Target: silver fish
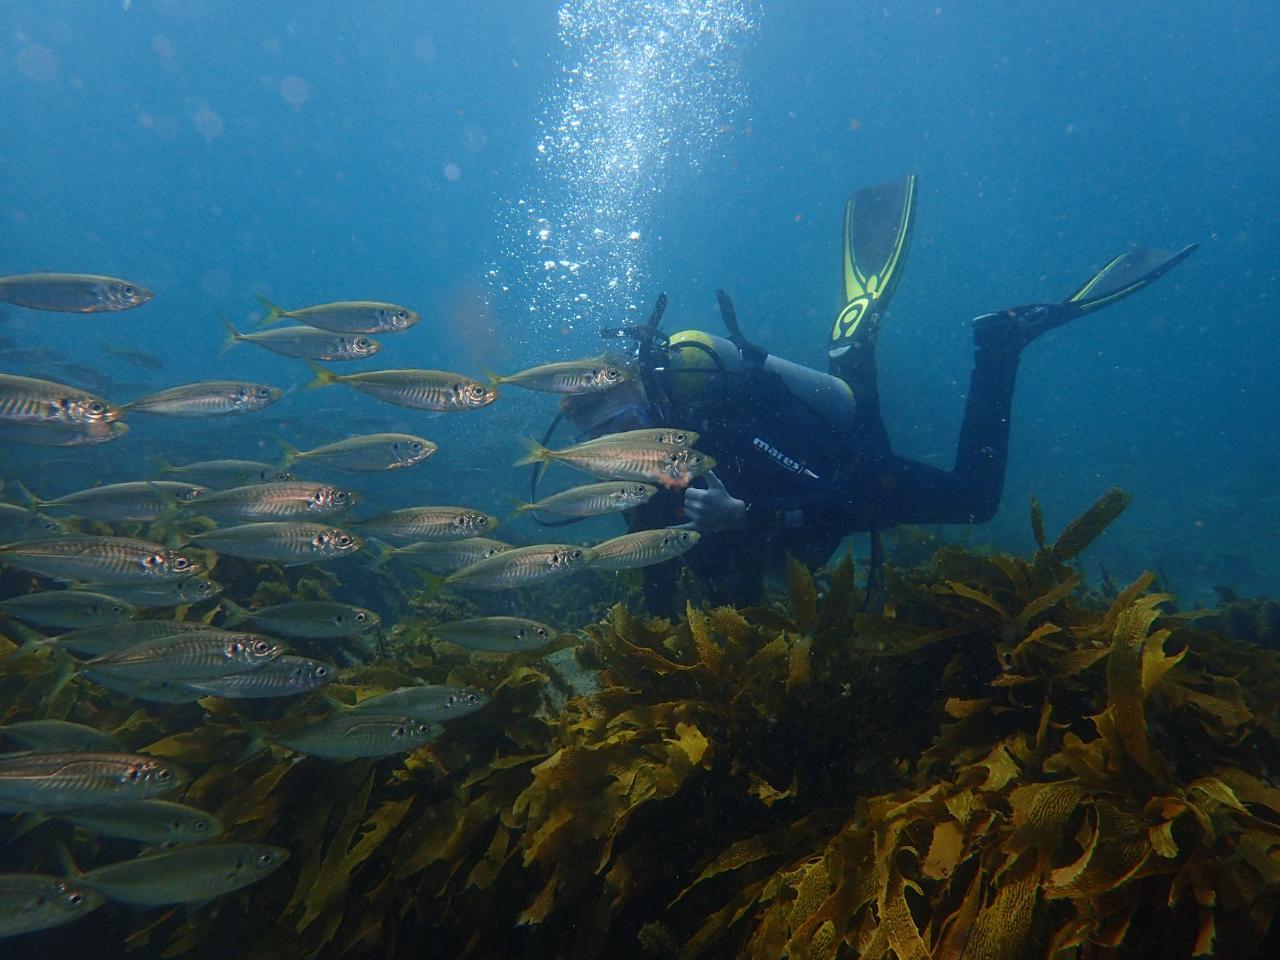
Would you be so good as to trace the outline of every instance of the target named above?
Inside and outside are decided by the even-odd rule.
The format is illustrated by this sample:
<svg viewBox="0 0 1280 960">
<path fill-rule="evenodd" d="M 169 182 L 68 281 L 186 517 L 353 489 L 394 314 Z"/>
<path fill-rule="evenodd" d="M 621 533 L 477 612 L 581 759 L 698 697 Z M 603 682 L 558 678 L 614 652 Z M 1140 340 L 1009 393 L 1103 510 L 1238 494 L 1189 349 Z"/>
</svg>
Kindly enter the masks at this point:
<svg viewBox="0 0 1280 960">
<path fill-rule="evenodd" d="M 374 301 L 340 301 L 290 310 L 282 309 L 259 295 L 258 300 L 268 312 L 260 325 L 265 326 L 287 319 L 312 327 L 339 333 L 391 333 L 405 330 L 420 322 L 420 315 L 416 312 L 394 304 Z"/>
<path fill-rule="evenodd" d="M 210 627 L 198 621 L 156 620 L 138 620 L 123 623 L 74 631 L 52 639 L 49 643 L 82 656 L 95 657 L 145 642 L 197 632 L 216 632 L 218 628 Z M 230 635 L 234 631 L 222 631 Z"/>
<path fill-rule="evenodd" d="M 465 539 L 491 531 L 498 526 L 498 518 L 468 507 L 444 506 L 424 506 L 399 509 L 356 523 L 360 528 L 381 538 L 393 542 L 443 541 Z"/>
<path fill-rule="evenodd" d="M 674 487 L 687 486 L 690 481 L 714 468 L 715 462 L 713 457 L 693 449 L 641 443 L 605 443 L 597 441 L 560 450 L 551 450 L 533 441 L 527 441 L 530 453 L 515 465 L 563 463 L 602 479 L 655 482 Z"/>
<path fill-rule="evenodd" d="M 27 750 L 42 753 L 86 752 L 123 753 L 125 749 L 116 738 L 96 728 L 61 720 L 30 720 L 0 726 L 0 733 Z"/>
<path fill-rule="evenodd" d="M 311 389 L 342 383 L 389 403 L 404 407 L 440 412 L 455 412 L 476 409 L 489 405 L 497 399 L 498 393 L 494 387 L 462 375 L 445 371 L 414 369 L 381 370 L 355 374 L 339 375 L 325 369 L 312 366 L 315 377 L 306 387 Z"/>
<path fill-rule="evenodd" d="M 108 672 L 85 669 L 82 674 L 84 678 L 98 685 L 131 698 L 152 702 L 171 704 L 194 703 L 205 695 L 179 682 L 161 681 L 139 681 L 121 677 Z"/>
<path fill-rule="evenodd" d="M 201 572 L 203 567 L 199 561 L 159 544 L 125 537 L 88 536 L 76 535 L 37 541 L 21 541 L 0 547 L 0 562 L 53 578 L 107 584 L 181 580 Z"/>
<path fill-rule="evenodd" d="M 330 681 L 334 671 L 331 665 L 313 659 L 291 656 L 281 656 L 267 665 L 247 673 L 234 674 L 226 677 L 189 682 L 185 686 L 199 694 L 231 699 L 267 698 L 298 695 L 318 689 Z"/>
<path fill-rule="evenodd" d="M 148 757 L 124 753 L 69 752 L 65 753 L 31 753 L 0 758 L 0 812 L 53 812 L 101 803 L 116 803 L 147 799 L 176 788 L 185 776 L 177 766 Z"/>
<path fill-rule="evenodd" d="M 242 342 L 248 342 L 280 355 L 307 360 L 341 361 L 362 359 L 373 355 L 381 349 L 381 344 L 364 334 L 335 333 L 308 326 L 294 326 L 247 334 L 242 333 L 228 322 L 224 321 L 228 334 L 224 343 L 223 352 Z"/>
<path fill-rule="evenodd" d="M 264 879 L 282 866 L 288 859 L 288 850 L 263 844 L 213 843 L 145 856 L 86 871 L 76 881 L 115 901 L 138 906 L 148 906 L 201 901 L 228 893 Z"/>
<path fill-rule="evenodd" d="M 214 489 L 224 489 L 249 484 L 291 480 L 296 478 L 275 465 L 257 461 L 228 459 L 203 461 L 180 466 L 166 465 L 161 474 L 180 476 L 191 482 L 202 484 Z"/>
<path fill-rule="evenodd" d="M 200 603 L 218 597 L 223 591 L 223 585 L 208 577 L 193 577 L 182 581 L 153 584 L 119 585 L 110 588 L 114 597 L 143 608 L 158 608 Z"/>
<path fill-rule="evenodd" d="M 8 543 L 20 540 L 33 540 L 62 535 L 65 531 L 62 522 L 53 517 L 8 503 L 0 503 L 0 543 Z"/>
<path fill-rule="evenodd" d="M 108 837 L 138 841 L 143 843 L 173 845 L 204 842 L 216 838 L 224 832 L 223 824 L 214 815 L 187 805 L 161 800 L 144 800 L 139 802 L 89 806 L 57 814 L 57 818 Z"/>
<path fill-rule="evenodd" d="M 37 501 L 36 506 L 43 508 L 61 508 L 83 518 L 109 522 L 154 521 L 167 516 L 180 506 L 189 506 L 198 502 L 208 493 L 208 487 L 182 482 L 156 480 L 124 482 L 89 488 L 57 498 Z"/>
<path fill-rule="evenodd" d="M 285 736 L 272 738 L 273 742 L 296 752 L 323 759 L 343 760 L 380 757 L 413 750 L 438 736 L 443 728 L 436 724 L 417 720 L 405 714 L 389 715 L 352 709 L 324 719 L 312 726 Z"/>
<path fill-rule="evenodd" d="M 182 418 L 205 418 L 254 412 L 275 403 L 284 394 L 281 389 L 261 384 L 237 381 L 205 381 L 175 387 L 150 394 L 133 401 L 121 409 L 126 411 Z"/>
<path fill-rule="evenodd" d="M 260 668 L 280 656 L 284 648 L 280 642 L 272 638 L 253 634 L 228 634 L 220 629 L 208 632 L 198 631 L 185 634 L 178 638 L 164 637 L 101 655 L 87 662 L 84 667 L 97 673 L 104 673 L 129 681 L 154 681 L 185 682 L 225 676 Z"/>
<path fill-rule="evenodd" d="M 679 556 L 696 546 L 701 534 L 691 529 L 661 528 L 625 534 L 594 546 L 592 568 L 598 570 L 622 570 L 650 566 Z"/>
<path fill-rule="evenodd" d="M 364 699 L 354 706 L 346 706 L 339 710 L 339 715 L 351 716 L 361 714 L 398 715 L 420 722 L 437 722 L 455 719 L 478 711 L 490 702 L 490 698 L 483 692 L 472 688 L 443 685 L 418 685 L 402 688 Z"/>
<path fill-rule="evenodd" d="M 325 518 L 339 514 L 349 509 L 360 500 L 357 493 L 326 484 L 302 481 L 279 481 L 253 484 L 212 493 L 200 500 L 196 507 L 200 512 L 216 518 L 244 521 Z"/>
<path fill-rule="evenodd" d="M 601 444 L 627 444 L 641 446 L 658 446 L 676 448 L 692 448 L 702 436 L 694 431 L 677 428 L 660 427 L 658 428 L 646 428 L 603 435 L 576 445 L 578 448 Z"/>
<path fill-rule="evenodd" d="M 153 292 L 131 281 L 102 276 L 62 273 L 41 273 L 0 277 L 0 301 L 38 310 L 73 313 L 115 312 L 134 308 L 152 300 Z"/>
<path fill-rule="evenodd" d="M 106 346 L 105 351 L 110 354 L 120 358 L 137 367 L 154 370 L 162 369 L 165 363 L 158 357 L 148 352 L 134 348 L 114 346 Z"/>
<path fill-rule="evenodd" d="M 191 542 L 209 546 L 228 555 L 250 559 L 292 563 L 313 562 L 337 559 L 359 550 L 363 545 L 363 539 L 340 529 L 316 523 L 296 521 L 277 521 L 246 524 L 213 530 L 190 537 Z"/>
<path fill-rule="evenodd" d="M 568 576 L 584 568 L 592 561 L 592 551 L 587 548 L 564 544 L 543 544 L 512 549 L 458 570 L 446 577 L 445 582 L 475 589 L 494 590 L 507 589 L 551 581 Z"/>
<path fill-rule="evenodd" d="M 247 620 L 264 630 L 290 638 L 325 639 L 348 637 L 362 633 L 379 625 L 380 617 L 374 611 L 334 601 L 290 601 L 253 610 L 247 610 L 234 604 L 224 601 L 231 614 L 226 622 L 233 625 Z"/>
<path fill-rule="evenodd" d="M 82 425 L 68 425 L 51 421 L 42 423 L 16 423 L 0 419 L 0 441 L 40 447 L 74 447 L 109 442 L 119 439 L 129 432 L 129 426 L 122 421 L 89 423 Z"/>
<path fill-rule="evenodd" d="M 0 602 L 0 609 L 18 619 L 42 626 L 75 629 L 122 622 L 130 619 L 137 611 L 133 605 L 108 595 L 80 590 L 55 590 L 29 594 Z"/>
<path fill-rule="evenodd" d="M 489 538 L 475 537 L 466 540 L 437 542 L 419 542 L 400 547 L 387 548 L 378 559 L 379 564 L 389 559 L 398 559 L 436 573 L 448 574 L 482 560 L 513 549 L 512 545 Z"/>
<path fill-rule="evenodd" d="M 569 517 L 589 517 L 621 512 L 640 506 L 649 500 L 658 489 L 655 485 L 631 481 L 610 481 L 576 487 L 555 494 L 532 503 L 521 503 L 517 508 L 517 513 L 536 511 L 546 512 Z"/>
<path fill-rule="evenodd" d="M 491 652 L 513 652 L 533 650 L 546 645 L 555 637 L 555 632 L 545 624 L 529 619 L 506 616 L 492 616 L 453 621 L 433 626 L 430 631 L 441 639 L 470 649 Z"/>
<path fill-rule="evenodd" d="M 13 427 L 64 428 L 70 432 L 107 424 L 119 418 L 121 411 L 103 399 L 74 387 L 51 381 L 0 373 L 0 424 Z"/>
<path fill-rule="evenodd" d="M 342 470 L 361 472 L 381 471 L 404 468 L 418 464 L 435 453 L 438 449 L 435 442 L 411 435 L 395 433 L 382 433 L 355 437 L 318 447 L 308 451 L 300 451 L 284 443 L 286 455 L 285 467 L 299 460 L 313 461 Z"/>
<path fill-rule="evenodd" d="M 625 365 L 616 358 L 604 357 L 558 362 L 533 367 L 508 376 L 495 377 L 495 381 L 498 385 L 509 383 L 533 390 L 568 395 L 577 395 L 598 392 L 611 389 L 633 378 Z"/>
<path fill-rule="evenodd" d="M 80 919 L 106 903 L 106 898 L 76 880 L 53 876 L 25 874 L 0 874 L 0 938 L 56 927 Z"/>
</svg>

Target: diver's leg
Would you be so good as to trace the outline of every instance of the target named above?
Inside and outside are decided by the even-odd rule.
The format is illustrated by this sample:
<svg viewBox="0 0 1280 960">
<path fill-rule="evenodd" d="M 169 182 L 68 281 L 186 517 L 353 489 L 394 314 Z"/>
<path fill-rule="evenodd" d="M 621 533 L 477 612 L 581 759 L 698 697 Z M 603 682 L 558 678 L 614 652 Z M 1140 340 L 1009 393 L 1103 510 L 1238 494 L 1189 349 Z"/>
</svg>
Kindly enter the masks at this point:
<svg viewBox="0 0 1280 960">
<path fill-rule="evenodd" d="M 958 443 L 954 468 L 949 472 L 903 457 L 891 456 L 875 472 L 868 494 L 873 503 L 873 516 L 885 520 L 873 526 L 885 527 L 903 523 L 976 523 L 988 521 L 996 512 L 1002 494 L 1009 442 L 1011 405 L 1021 347 L 1011 340 L 980 345 L 975 354 L 975 362 Z"/>
<path fill-rule="evenodd" d="M 844 380 L 849 385 L 855 400 L 853 431 L 859 442 L 859 450 L 862 455 L 887 456 L 892 448 L 882 417 L 878 387 L 878 375 L 875 354 L 875 331 L 868 331 L 868 335 L 858 338 L 844 354 L 831 360 L 830 367 L 832 374 Z"/>
</svg>

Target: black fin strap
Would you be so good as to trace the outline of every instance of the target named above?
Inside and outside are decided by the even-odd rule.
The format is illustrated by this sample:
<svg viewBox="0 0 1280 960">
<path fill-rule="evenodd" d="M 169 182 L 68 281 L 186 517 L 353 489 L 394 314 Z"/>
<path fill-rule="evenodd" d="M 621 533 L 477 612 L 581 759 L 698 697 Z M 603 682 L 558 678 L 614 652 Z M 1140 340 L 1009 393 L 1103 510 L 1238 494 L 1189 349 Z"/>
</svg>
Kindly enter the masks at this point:
<svg viewBox="0 0 1280 960">
<path fill-rule="evenodd" d="M 762 367 L 768 355 L 767 351 L 747 340 L 743 335 L 736 316 L 736 312 L 728 295 L 723 289 L 717 289 L 716 294 L 723 322 L 730 335 L 730 339 L 739 350 L 745 364 L 752 367 Z"/>
</svg>

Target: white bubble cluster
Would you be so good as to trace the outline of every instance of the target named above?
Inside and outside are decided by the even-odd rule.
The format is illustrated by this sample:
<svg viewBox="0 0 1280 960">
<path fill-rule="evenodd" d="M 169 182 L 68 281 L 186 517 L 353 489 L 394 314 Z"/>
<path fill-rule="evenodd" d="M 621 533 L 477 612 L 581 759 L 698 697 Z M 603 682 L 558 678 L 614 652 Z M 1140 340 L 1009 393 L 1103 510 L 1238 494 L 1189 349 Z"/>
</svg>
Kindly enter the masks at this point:
<svg viewBox="0 0 1280 960">
<path fill-rule="evenodd" d="M 496 306 L 531 315 L 546 329 L 560 331 L 588 321 L 617 324 L 645 310 L 656 291 L 647 272 L 648 243 L 659 233 L 653 221 L 656 204 L 673 169 L 694 170 L 744 100 L 737 64 L 742 42 L 756 27 L 754 0 L 568 0 L 559 11 L 560 37 L 565 50 L 560 81 L 548 95 L 533 156 L 537 176 L 531 194 L 510 204 L 510 242 L 490 287 Z"/>
</svg>

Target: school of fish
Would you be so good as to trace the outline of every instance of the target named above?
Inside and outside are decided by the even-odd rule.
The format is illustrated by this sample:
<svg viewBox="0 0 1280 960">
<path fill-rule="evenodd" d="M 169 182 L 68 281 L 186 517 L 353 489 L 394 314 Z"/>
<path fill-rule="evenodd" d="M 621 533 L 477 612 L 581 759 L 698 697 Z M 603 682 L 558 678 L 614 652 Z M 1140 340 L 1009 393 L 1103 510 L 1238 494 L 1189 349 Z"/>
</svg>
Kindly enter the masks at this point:
<svg viewBox="0 0 1280 960">
<path fill-rule="evenodd" d="M 343 647 L 329 661 L 290 653 L 290 641 L 303 641 L 307 651 L 382 630 L 379 614 L 351 603 L 298 599 L 262 607 L 228 596 L 212 575 L 220 555 L 285 565 L 329 563 L 362 553 L 373 569 L 400 562 L 476 599 L 574 576 L 584 570 L 631 570 L 677 558 L 698 544 L 699 533 L 683 528 L 640 530 L 597 543 L 510 543 L 492 537 L 501 520 L 478 506 L 415 503 L 359 518 L 350 515 L 363 502 L 359 489 L 298 478 L 291 470 L 316 464 L 357 476 L 416 467 L 438 452 L 435 441 L 405 433 L 366 433 L 301 451 L 285 443 L 278 463 L 227 458 L 164 466 L 153 474 L 42 500 L 23 485 L 42 486 L 37 477 L 5 477 L 0 513 L 0 574 L 23 590 L 0 598 L 0 615 L 26 642 L 11 656 L 48 655 L 62 663 L 66 684 L 91 684 L 154 709 L 212 697 L 232 701 L 314 695 L 341 676 Z M 107 730 L 34 716 L 0 725 L 0 815 L 18 818 L 21 833 L 48 819 L 142 846 L 135 857 L 83 868 L 62 849 L 62 874 L 0 873 L 0 939 L 70 923 L 111 902 L 134 908 L 200 903 L 261 880 L 287 863 L 289 850 L 234 841 L 214 815 L 180 801 L 192 773 L 166 760 L 137 753 Z M 439 414 L 463 413 L 492 405 L 506 384 L 567 397 L 610 390 L 632 378 L 627 365 L 609 356 L 546 364 L 513 374 L 479 379 L 443 370 L 394 368 L 342 375 L 317 364 L 373 357 L 384 346 L 374 338 L 407 330 L 422 320 L 417 312 L 389 302 L 343 301 L 285 310 L 265 300 L 263 328 L 247 334 L 226 321 L 224 351 L 245 343 L 309 364 L 312 390 L 340 384 L 399 407 Z M 20 355 L 22 373 L 0 372 L 0 446 L 89 447 L 118 440 L 149 417 L 192 419 L 261 415 L 286 393 L 272 384 L 223 379 L 143 388 L 128 402 L 36 373 L 73 363 L 35 351 Z M 557 451 L 531 441 L 523 464 L 564 464 L 593 481 L 517 506 L 516 512 L 573 520 L 624 513 L 646 503 L 661 486 L 684 485 L 715 467 L 690 430 L 652 429 L 609 434 Z M 481 712 L 490 699 L 482 690 L 422 683 L 349 704 L 327 699 L 327 713 L 283 731 L 256 731 L 244 757 L 272 748 L 324 763 L 387 757 L 425 747 L 450 723 Z M 133 281 L 94 275 L 46 273 L 0 277 L 0 300 L 28 310 L 89 315 L 135 309 L 154 300 L 152 291 Z M 555 641 L 562 631 L 506 604 L 490 615 L 431 624 L 434 639 L 485 655 L 538 651 Z M 116 347 L 112 352 L 133 366 L 156 371 L 164 363 L 144 351 Z M 511 594 L 526 606 L 537 594 Z"/>
</svg>

